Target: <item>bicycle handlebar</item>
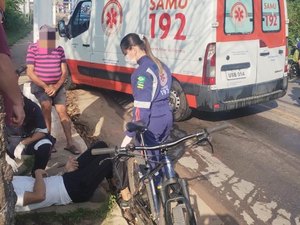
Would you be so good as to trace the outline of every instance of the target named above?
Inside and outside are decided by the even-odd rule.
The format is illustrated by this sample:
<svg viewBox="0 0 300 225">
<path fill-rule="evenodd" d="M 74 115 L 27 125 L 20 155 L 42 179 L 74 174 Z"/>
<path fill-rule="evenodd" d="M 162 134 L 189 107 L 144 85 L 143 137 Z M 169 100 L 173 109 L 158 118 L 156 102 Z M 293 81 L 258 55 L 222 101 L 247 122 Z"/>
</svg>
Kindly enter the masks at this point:
<svg viewBox="0 0 300 225">
<path fill-rule="evenodd" d="M 230 125 L 226 123 L 220 125 L 206 129 L 204 129 L 199 132 L 193 134 L 187 135 L 181 138 L 174 141 L 161 144 L 153 146 L 135 146 L 133 145 L 128 148 L 130 149 L 127 149 L 127 147 L 120 148 L 116 147 L 112 148 L 96 148 L 91 150 L 91 154 L 93 155 L 112 154 L 122 154 L 120 153 L 128 154 L 128 150 L 136 151 L 137 150 L 150 150 L 165 149 L 176 146 L 177 145 L 182 142 L 192 138 L 197 137 L 203 136 L 206 137 L 210 134 L 224 129 L 228 128 Z"/>
<path fill-rule="evenodd" d="M 230 125 L 228 123 L 224 123 L 222 124 L 214 127 L 208 128 L 206 129 L 208 134 L 209 134 L 220 131 L 221 130 L 228 128 Z"/>
</svg>

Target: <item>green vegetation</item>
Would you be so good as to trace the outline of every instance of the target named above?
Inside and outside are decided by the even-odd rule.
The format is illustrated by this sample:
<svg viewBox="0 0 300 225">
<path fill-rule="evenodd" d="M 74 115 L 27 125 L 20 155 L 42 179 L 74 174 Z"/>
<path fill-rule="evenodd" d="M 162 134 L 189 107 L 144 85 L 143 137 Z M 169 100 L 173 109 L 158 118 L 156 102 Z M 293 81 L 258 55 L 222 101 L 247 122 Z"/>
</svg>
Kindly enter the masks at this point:
<svg viewBox="0 0 300 225">
<path fill-rule="evenodd" d="M 298 0 L 288 0 L 288 9 L 289 27 L 289 45 L 295 45 L 297 42 L 297 38 L 300 38 L 300 1 Z"/>
<path fill-rule="evenodd" d="M 23 0 L 6 0 L 6 5 L 5 16 L 4 25 L 8 39 L 8 41 L 9 45 L 13 45 L 15 42 L 24 37 L 32 30 L 32 16 L 27 16 L 23 15 L 19 7 L 19 6 L 21 2 L 22 4 Z"/>
<path fill-rule="evenodd" d="M 94 222 L 103 220 L 109 213 L 112 208 L 116 202 L 116 197 L 112 195 L 106 199 L 108 200 L 98 204 L 101 206 L 97 209 L 89 209 L 85 208 L 85 209 L 81 208 L 71 211 L 65 213 L 47 212 L 40 213 L 33 212 L 21 214 L 17 214 L 16 219 L 16 225 L 42 224 L 45 225 L 61 224 L 68 225 L 81 225 L 86 223 L 89 224 L 95 224 Z"/>
</svg>

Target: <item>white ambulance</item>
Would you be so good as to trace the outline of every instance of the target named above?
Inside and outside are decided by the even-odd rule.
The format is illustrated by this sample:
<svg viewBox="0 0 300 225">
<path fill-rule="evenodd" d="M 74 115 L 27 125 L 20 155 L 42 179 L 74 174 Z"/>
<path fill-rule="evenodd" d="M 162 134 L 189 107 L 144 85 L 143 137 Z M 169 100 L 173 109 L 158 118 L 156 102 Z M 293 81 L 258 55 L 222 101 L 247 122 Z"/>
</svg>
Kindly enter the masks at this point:
<svg viewBox="0 0 300 225">
<path fill-rule="evenodd" d="M 202 111 L 209 111 L 213 112 L 229 110 L 264 102 L 282 97 L 286 93 L 287 85 L 286 49 L 288 20 L 285 0 L 100 0 L 83 0 L 78 2 L 76 7 L 67 24 L 63 21 L 59 21 L 58 28 L 60 36 L 60 43 L 65 49 L 68 67 L 72 78 L 72 82 L 76 84 L 84 84 L 127 93 L 131 93 L 130 76 L 134 69 L 132 65 L 126 64 L 119 46 L 121 39 L 127 34 L 132 32 L 144 35 L 149 39 L 154 54 L 171 68 L 174 80 L 170 102 L 174 108 L 175 120 L 181 120 L 189 116 L 192 108 Z"/>
</svg>

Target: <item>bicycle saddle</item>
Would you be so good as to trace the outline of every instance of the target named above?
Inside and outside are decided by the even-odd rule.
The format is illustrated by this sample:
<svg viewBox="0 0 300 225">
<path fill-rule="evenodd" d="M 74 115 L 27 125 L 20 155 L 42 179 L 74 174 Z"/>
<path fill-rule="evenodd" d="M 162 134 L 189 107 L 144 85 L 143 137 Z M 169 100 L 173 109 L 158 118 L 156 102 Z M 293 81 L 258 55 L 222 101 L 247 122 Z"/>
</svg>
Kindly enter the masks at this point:
<svg viewBox="0 0 300 225">
<path fill-rule="evenodd" d="M 147 130 L 147 128 L 143 123 L 142 121 L 138 121 L 134 122 L 128 122 L 126 125 L 126 127 L 127 131 L 132 132 L 137 132 L 141 133 Z"/>
</svg>

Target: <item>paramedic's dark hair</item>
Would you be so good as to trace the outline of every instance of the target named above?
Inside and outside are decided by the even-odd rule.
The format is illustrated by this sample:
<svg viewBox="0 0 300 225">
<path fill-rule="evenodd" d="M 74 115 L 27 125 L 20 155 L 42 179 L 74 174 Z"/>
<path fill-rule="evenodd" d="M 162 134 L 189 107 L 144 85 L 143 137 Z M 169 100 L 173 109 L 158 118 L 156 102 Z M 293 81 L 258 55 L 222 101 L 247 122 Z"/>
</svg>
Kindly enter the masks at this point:
<svg viewBox="0 0 300 225">
<path fill-rule="evenodd" d="M 145 51 L 147 56 L 149 57 L 154 61 L 157 66 L 159 70 L 159 74 L 163 74 L 164 72 L 163 67 L 161 62 L 158 58 L 153 55 L 148 39 L 144 36 L 143 35 L 143 40 L 140 38 L 138 34 L 134 33 L 128 33 L 121 41 L 120 46 L 123 53 L 124 54 L 126 54 L 126 51 L 132 47 L 134 46 L 138 46 L 140 49 Z"/>
</svg>

